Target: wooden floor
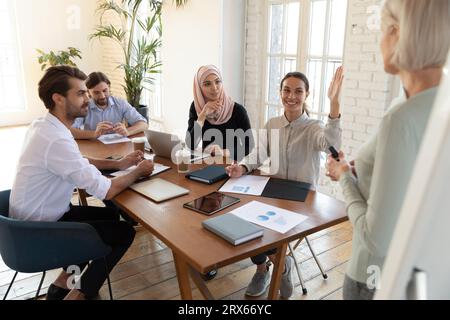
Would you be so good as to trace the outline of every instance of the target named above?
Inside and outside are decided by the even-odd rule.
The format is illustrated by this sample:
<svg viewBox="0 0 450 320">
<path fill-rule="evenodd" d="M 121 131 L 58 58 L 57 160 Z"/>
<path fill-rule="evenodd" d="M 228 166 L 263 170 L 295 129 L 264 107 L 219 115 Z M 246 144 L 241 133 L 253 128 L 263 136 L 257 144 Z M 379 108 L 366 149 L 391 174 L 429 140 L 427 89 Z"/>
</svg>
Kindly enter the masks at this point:
<svg viewBox="0 0 450 320">
<path fill-rule="evenodd" d="M 158 239 L 138 225 L 135 241 L 129 250 L 111 274 L 112 286 L 115 299 L 128 300 L 160 300 L 180 299 L 177 279 L 171 251 Z M 303 295 L 296 275 L 295 277 L 296 285 L 294 294 L 290 300 L 318 300 L 323 299 L 342 300 L 342 288 L 346 266 L 351 254 L 351 245 L 352 231 L 350 223 L 346 222 L 310 236 L 311 243 L 328 275 L 328 279 L 324 280 L 304 241 L 295 252 L 309 294 Z M 246 299 L 244 294 L 247 285 L 253 275 L 255 268 L 249 259 L 220 269 L 217 277 L 206 284 L 216 299 L 230 299 L 237 300 Z M 19 274 L 13 287 L 8 295 L 8 299 L 21 300 L 34 298 L 40 279 L 40 274 Z M 4 295 L 14 273 L 0 260 L 0 300 Z M 41 294 L 45 294 L 48 287 L 59 274 L 60 270 L 55 270 L 47 273 Z M 108 300 L 108 289 L 104 286 L 100 292 L 100 297 Z M 202 299 L 201 295 L 192 282 L 194 299 Z M 6 141 L 5 134 L 8 130 L 0 130 L 0 142 Z M 15 131 L 21 144 L 24 131 Z M 17 154 L 10 154 L 10 161 L 17 161 Z M 100 205 L 98 201 L 92 200 L 91 205 Z M 10 162 L 9 166 L 14 167 Z"/>
</svg>

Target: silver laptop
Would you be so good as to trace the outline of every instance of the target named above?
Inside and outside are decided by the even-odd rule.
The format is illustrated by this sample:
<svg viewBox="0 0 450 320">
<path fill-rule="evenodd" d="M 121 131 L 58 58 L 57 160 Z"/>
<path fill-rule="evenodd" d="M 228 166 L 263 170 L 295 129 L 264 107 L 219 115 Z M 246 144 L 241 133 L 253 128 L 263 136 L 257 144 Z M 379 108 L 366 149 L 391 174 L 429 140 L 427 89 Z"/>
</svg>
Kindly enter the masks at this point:
<svg viewBox="0 0 450 320">
<path fill-rule="evenodd" d="M 182 188 L 177 185 L 162 179 L 156 178 L 140 183 L 135 184 L 129 187 L 133 190 L 158 203 L 168 200 L 183 196 L 189 193 L 189 189 Z"/>
<path fill-rule="evenodd" d="M 167 133 L 157 131 L 149 130 L 145 130 L 145 134 L 149 144 L 155 155 L 166 158 L 172 159 L 172 155 L 175 156 L 175 152 L 181 149 L 181 140 L 177 136 Z M 194 162 L 206 158 L 210 157 L 210 155 L 199 151 L 191 151 L 191 162 Z"/>
</svg>

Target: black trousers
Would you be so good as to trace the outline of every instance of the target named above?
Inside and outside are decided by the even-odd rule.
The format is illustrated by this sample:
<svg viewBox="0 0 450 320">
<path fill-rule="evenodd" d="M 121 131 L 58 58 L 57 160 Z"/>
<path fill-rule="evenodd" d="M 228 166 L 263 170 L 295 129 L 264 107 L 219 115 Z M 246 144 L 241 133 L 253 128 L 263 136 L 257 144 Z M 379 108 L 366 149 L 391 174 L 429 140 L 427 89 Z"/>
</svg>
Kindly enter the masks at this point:
<svg viewBox="0 0 450 320">
<path fill-rule="evenodd" d="M 127 213 L 126 213 L 113 203 L 113 201 L 108 200 L 104 200 L 103 202 L 107 208 L 111 208 L 112 209 L 120 215 L 126 221 L 133 224 L 137 224 L 136 223 L 131 217 L 129 217 Z"/>
<path fill-rule="evenodd" d="M 111 271 L 124 255 L 133 242 L 135 234 L 134 228 L 128 223 L 120 220 L 119 214 L 110 208 L 71 206 L 70 211 L 65 214 L 59 221 L 66 222 L 81 222 L 89 224 L 96 230 L 100 237 L 106 244 L 112 248 L 111 253 L 106 258 L 106 262 L 109 270 Z M 92 261 L 80 279 L 80 291 L 87 297 L 95 297 L 103 284 L 107 278 L 104 259 Z M 87 262 L 78 266 L 82 272 L 89 262 Z"/>
<path fill-rule="evenodd" d="M 277 251 L 276 247 L 275 249 L 270 250 L 259 255 L 252 257 L 251 260 L 255 265 L 261 265 L 265 263 L 267 261 L 267 257 L 276 253 Z"/>
</svg>

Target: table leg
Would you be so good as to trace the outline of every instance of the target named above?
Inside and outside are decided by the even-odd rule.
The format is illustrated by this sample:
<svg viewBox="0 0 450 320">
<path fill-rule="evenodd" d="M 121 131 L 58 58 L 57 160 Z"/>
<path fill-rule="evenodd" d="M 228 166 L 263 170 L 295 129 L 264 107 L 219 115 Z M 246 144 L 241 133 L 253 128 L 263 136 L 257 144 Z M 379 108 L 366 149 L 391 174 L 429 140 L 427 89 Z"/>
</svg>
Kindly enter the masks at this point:
<svg viewBox="0 0 450 320">
<path fill-rule="evenodd" d="M 201 293 L 203 297 L 207 300 L 215 300 L 215 299 L 209 290 L 201 276 L 200 273 L 195 270 L 191 267 L 189 265 L 190 274 L 192 279 Z"/>
<path fill-rule="evenodd" d="M 289 243 L 285 243 L 283 244 L 277 248 L 277 251 L 272 276 L 268 297 L 269 300 L 276 300 L 278 299 L 279 289 L 281 281 L 281 277 L 284 270 L 286 252 L 288 244 Z"/>
<path fill-rule="evenodd" d="M 88 206 L 87 197 L 87 192 L 83 189 L 78 188 L 79 201 L 81 204 L 81 206 Z"/>
<path fill-rule="evenodd" d="M 299 238 L 293 248 L 293 251 L 295 251 L 303 240 L 304 239 L 306 238 L 304 237 L 300 237 L 302 238 Z"/>
<path fill-rule="evenodd" d="M 176 270 L 179 287 L 182 301 L 183 300 L 193 300 L 192 291 L 190 284 L 189 277 L 189 267 L 186 261 L 177 254 L 173 252 L 174 261 Z"/>
</svg>

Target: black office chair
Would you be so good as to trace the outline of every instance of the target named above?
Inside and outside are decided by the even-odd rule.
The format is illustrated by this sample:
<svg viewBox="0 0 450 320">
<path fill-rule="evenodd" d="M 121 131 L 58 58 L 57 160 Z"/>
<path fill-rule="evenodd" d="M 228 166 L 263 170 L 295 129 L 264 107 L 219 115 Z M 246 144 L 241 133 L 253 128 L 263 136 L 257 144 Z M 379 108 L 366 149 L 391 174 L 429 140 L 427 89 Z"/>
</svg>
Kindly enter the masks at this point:
<svg viewBox="0 0 450 320">
<path fill-rule="evenodd" d="M 105 271 L 107 276 L 110 298 L 113 300 L 108 268 L 105 257 L 111 252 L 111 248 L 104 243 L 91 225 L 83 223 L 63 222 L 33 222 L 16 220 L 8 218 L 10 190 L 0 192 L 0 253 L 5 264 L 11 269 L 16 271 L 3 299 L 6 299 L 18 273 L 43 273 L 36 295 L 38 297 L 47 271 L 73 265 L 78 265 L 92 260 L 103 259 L 105 263 Z"/>
</svg>

